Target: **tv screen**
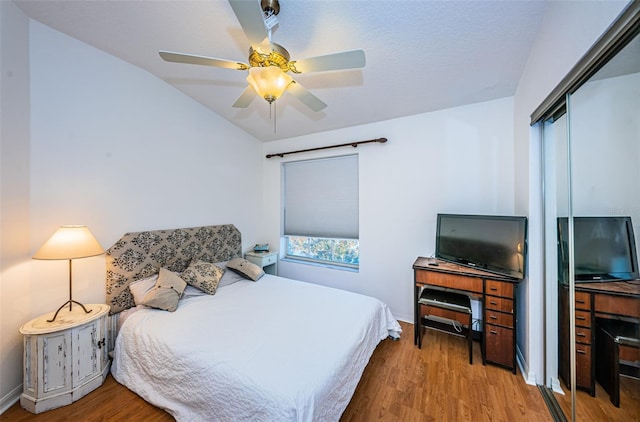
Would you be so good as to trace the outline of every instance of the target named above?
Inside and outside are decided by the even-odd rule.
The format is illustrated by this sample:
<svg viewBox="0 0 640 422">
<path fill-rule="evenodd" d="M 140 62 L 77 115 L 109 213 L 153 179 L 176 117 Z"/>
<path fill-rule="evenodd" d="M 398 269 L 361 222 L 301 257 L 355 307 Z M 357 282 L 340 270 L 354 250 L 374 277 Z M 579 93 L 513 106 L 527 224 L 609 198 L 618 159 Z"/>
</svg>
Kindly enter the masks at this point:
<svg viewBox="0 0 640 422">
<path fill-rule="evenodd" d="M 481 269 L 504 276 L 520 279 L 525 277 L 527 230 L 527 217 L 507 216 L 444 214 L 438 214 L 437 219 L 436 242 L 436 257 L 448 261 L 467 266 Z"/>
<path fill-rule="evenodd" d="M 593 282 L 623 280 L 634 280 L 639 278 L 637 255 L 634 233 L 631 218 L 627 216 L 609 216 L 605 217 L 573 217 L 574 239 L 574 262 L 575 282 Z M 566 284 L 569 280 L 569 244 L 568 219 L 561 216 L 558 220 L 558 264 L 560 281 Z"/>
</svg>

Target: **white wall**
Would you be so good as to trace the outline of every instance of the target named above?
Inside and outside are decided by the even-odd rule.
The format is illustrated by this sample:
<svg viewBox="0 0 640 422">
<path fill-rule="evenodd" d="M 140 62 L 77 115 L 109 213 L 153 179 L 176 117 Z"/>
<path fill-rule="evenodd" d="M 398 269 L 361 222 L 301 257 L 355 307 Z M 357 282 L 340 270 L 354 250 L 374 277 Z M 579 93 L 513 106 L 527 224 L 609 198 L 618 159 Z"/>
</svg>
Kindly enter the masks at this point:
<svg viewBox="0 0 640 422">
<path fill-rule="evenodd" d="M 632 217 L 635 233 L 640 233 L 640 165 L 640 85 L 640 73 L 587 82 L 571 97 L 571 139 L 572 203 L 574 215 L 628 215 Z"/>
<path fill-rule="evenodd" d="M 234 223 L 242 233 L 245 249 L 256 242 L 260 220 L 254 216 L 260 204 L 261 143 L 154 76 L 39 23 L 31 20 L 28 34 L 9 41 L 9 46 L 29 51 L 30 67 L 24 63 L 20 71 L 30 69 L 30 88 L 10 97 L 11 104 L 3 104 L 3 121 L 6 107 L 19 107 L 25 114 L 19 122 L 18 138 L 3 135 L 2 200 L 2 352 L 0 389 L 6 404 L 19 393 L 22 380 L 22 342 L 17 329 L 30 318 L 54 310 L 67 299 L 68 269 L 66 261 L 36 261 L 29 258 L 60 224 L 87 224 L 103 247 L 108 248 L 125 232 L 143 230 L 214 224 Z M 105 258 L 100 256 L 74 261 L 74 298 L 84 303 L 105 302 Z M 5 166 L 5 146 L 25 167 Z M 10 19 L 17 17 L 24 32 L 28 21 L 11 5 Z M 18 242 L 5 242 L 5 233 L 14 232 Z M 3 57 L 5 52 L 5 1 L 3 7 Z M 14 268 L 20 268 L 20 277 L 14 275 Z M 23 101 L 30 101 L 30 113 Z M 15 196 L 21 203 L 11 203 Z M 14 195 L 15 186 L 21 191 Z"/>
<path fill-rule="evenodd" d="M 571 164 L 572 179 L 571 194 L 573 215 L 580 216 L 617 215 L 631 217 L 635 231 L 636 249 L 640 250 L 640 178 L 640 97 L 640 72 L 627 75 L 590 81 L 581 87 L 571 98 Z"/>
<path fill-rule="evenodd" d="M 429 256 L 434 253 L 436 216 L 439 212 L 462 213 L 513 214 L 513 99 L 507 98 L 493 101 L 280 141 L 265 143 L 264 154 L 385 137 L 388 143 L 363 145 L 355 150 L 359 155 L 360 201 L 360 267 L 358 273 L 287 262 L 280 262 L 279 275 L 340 288 L 377 297 L 387 303 L 396 317 L 413 323 L 413 261 L 419 256 Z M 274 223 L 281 221 L 281 162 L 353 153 L 353 148 L 348 148 L 303 154 L 265 160 L 263 181 L 264 195 L 263 217 L 274 224 L 267 225 L 263 240 L 276 245 L 280 243 L 281 225 Z"/>
<path fill-rule="evenodd" d="M 518 321 L 518 346 L 528 367 L 524 369 L 526 378 L 533 383 L 544 384 L 544 300 L 544 287 L 542 249 L 542 208 L 539 130 L 529 127 L 530 115 L 602 34 L 624 8 L 628 1 L 606 1 L 578 2 L 557 1 L 550 2 L 518 87 L 514 96 L 515 162 L 515 211 L 529 216 L 529 277 L 518 288 L 518 312 L 529 317 Z"/>
<path fill-rule="evenodd" d="M 29 302 L 30 292 L 30 266 L 25 263 L 29 252 L 29 174 L 30 170 L 29 157 L 29 83 L 28 20 L 13 2 L 1 1 L 0 6 L 0 277 L 0 413 L 21 392 L 22 374 L 22 345 L 16 329 L 30 314 Z"/>
</svg>

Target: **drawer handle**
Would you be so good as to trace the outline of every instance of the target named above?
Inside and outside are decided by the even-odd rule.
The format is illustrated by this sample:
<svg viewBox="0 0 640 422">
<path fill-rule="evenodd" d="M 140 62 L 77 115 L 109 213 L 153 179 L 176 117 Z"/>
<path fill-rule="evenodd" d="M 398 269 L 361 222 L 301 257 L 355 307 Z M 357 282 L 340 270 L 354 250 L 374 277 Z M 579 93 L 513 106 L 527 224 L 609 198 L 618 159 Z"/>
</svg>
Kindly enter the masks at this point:
<svg viewBox="0 0 640 422">
<path fill-rule="evenodd" d="M 583 300 L 576 300 L 576 303 L 583 304 L 584 304 L 587 302 Z"/>
<path fill-rule="evenodd" d="M 490 287 L 490 290 L 492 291 L 496 291 L 499 290 L 495 287 Z"/>
<path fill-rule="evenodd" d="M 582 333 L 577 333 L 576 335 L 579 337 L 586 337 L 586 334 Z"/>
<path fill-rule="evenodd" d="M 493 301 L 490 301 L 490 304 L 496 306 L 497 306 L 497 302 Z"/>
<path fill-rule="evenodd" d="M 580 320 L 584 320 L 583 321 L 587 319 L 583 316 L 576 316 L 576 319 Z"/>
<path fill-rule="evenodd" d="M 586 355 L 586 351 L 584 350 L 577 349 L 576 352 L 581 354 Z"/>
<path fill-rule="evenodd" d="M 490 319 L 495 320 L 497 320 L 497 317 L 494 315 L 490 315 Z"/>
<path fill-rule="evenodd" d="M 498 332 L 494 330 L 490 330 L 491 335 L 492 334 L 496 334 L 497 336 Z"/>
</svg>

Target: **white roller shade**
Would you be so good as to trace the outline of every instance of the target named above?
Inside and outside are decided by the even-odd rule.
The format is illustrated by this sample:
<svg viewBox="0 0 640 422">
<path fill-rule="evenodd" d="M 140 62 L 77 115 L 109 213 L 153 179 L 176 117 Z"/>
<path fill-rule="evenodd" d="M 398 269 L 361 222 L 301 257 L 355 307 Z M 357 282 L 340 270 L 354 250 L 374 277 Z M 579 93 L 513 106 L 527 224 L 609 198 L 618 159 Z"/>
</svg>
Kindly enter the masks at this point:
<svg viewBox="0 0 640 422">
<path fill-rule="evenodd" d="M 358 158 L 357 154 L 339 157 L 283 163 L 284 183 L 284 234 L 291 236 L 323 237 L 349 239 L 358 239 L 359 233 L 359 223 Z"/>
</svg>

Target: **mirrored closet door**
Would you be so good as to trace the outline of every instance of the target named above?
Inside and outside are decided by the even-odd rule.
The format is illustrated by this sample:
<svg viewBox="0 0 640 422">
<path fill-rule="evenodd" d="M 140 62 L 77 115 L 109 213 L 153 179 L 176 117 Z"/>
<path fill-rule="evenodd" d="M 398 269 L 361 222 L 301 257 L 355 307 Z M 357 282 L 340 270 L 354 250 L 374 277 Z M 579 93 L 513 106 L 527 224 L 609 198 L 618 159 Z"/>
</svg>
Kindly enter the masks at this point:
<svg viewBox="0 0 640 422">
<path fill-rule="evenodd" d="M 638 275 L 638 252 L 640 248 L 640 40 L 636 23 L 634 35 L 619 51 L 574 91 L 565 94 L 563 109 L 544 120 L 543 127 L 546 316 L 547 320 L 546 349 L 547 371 L 546 387 L 556 392 L 554 396 L 567 420 L 633 420 L 640 412 L 640 348 L 634 346 L 634 339 L 640 339 L 640 283 Z"/>
</svg>

